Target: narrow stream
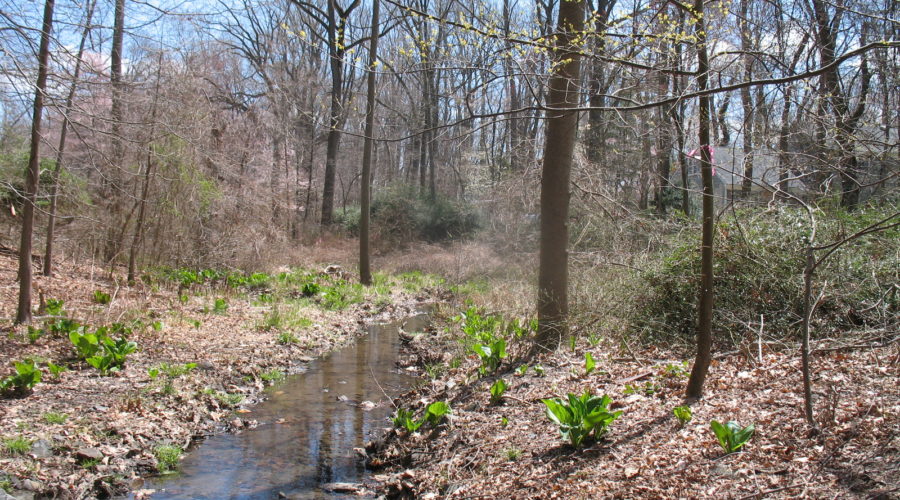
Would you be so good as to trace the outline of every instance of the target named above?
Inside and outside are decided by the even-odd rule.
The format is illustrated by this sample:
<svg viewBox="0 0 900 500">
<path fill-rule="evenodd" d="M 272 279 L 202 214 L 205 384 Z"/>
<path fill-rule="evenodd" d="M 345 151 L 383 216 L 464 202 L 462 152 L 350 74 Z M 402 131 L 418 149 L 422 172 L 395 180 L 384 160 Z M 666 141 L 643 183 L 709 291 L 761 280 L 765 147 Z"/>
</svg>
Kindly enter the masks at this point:
<svg viewBox="0 0 900 500">
<path fill-rule="evenodd" d="M 396 323 L 369 326 L 369 333 L 356 343 L 312 363 L 306 372 L 292 376 L 274 387 L 268 399 L 240 417 L 246 420 L 258 420 L 258 427 L 235 434 L 216 435 L 205 440 L 182 461 L 179 474 L 149 481 L 143 487 L 157 490 L 152 499 L 200 498 L 219 499 L 326 498 L 336 495 L 322 487 L 330 483 L 360 483 L 366 476 L 363 457 L 353 450 L 361 447 L 381 429 L 389 425 L 388 417 L 393 411 L 387 396 L 394 397 L 411 386 L 417 379 L 399 372 L 395 365 L 399 350 L 398 327 L 410 331 L 422 330 L 429 319 L 424 314 Z M 358 404 L 364 401 L 377 403 L 371 411 Z"/>
</svg>

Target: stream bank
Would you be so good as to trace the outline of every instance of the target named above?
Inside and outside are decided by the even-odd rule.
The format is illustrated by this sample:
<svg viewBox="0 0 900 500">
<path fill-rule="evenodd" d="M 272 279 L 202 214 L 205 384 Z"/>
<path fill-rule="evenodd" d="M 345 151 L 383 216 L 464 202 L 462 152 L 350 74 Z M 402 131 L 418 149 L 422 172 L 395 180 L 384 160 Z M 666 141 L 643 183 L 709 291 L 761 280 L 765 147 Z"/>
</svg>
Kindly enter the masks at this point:
<svg viewBox="0 0 900 500">
<path fill-rule="evenodd" d="M 32 342 L 26 326 L 13 327 L 8 319 L 0 324 L 0 358 L 4 359 L 0 378 L 9 375 L 11 362 L 29 358 L 42 368 L 43 378 L 26 397 L 0 397 L 0 487 L 21 499 L 114 497 L 143 487 L 143 478 L 155 474 L 163 466 L 161 450 L 184 450 L 199 438 L 215 434 L 251 428 L 259 424 L 246 413 L 264 396 L 263 389 L 283 377 L 302 371 L 319 356 L 352 342 L 366 331 L 364 325 L 413 315 L 423 303 L 432 301 L 438 290 L 395 280 L 339 309 L 328 309 L 293 292 L 290 286 L 246 291 L 203 286 L 186 290 L 163 284 L 124 286 L 121 277 L 101 277 L 95 269 L 62 266 L 54 278 L 36 277 L 36 287 L 46 297 L 64 301 L 65 315 L 93 328 L 118 322 L 134 325 L 128 338 L 138 344 L 138 351 L 129 355 L 125 366 L 112 376 L 104 376 L 75 357 L 70 340 L 59 334 L 42 334 Z M 15 287 L 15 259 L 0 255 L 0 283 L 9 292 Z M 10 318 L 15 310 L 15 293 L 0 293 L 0 316 Z M 47 373 L 47 361 L 69 368 L 56 378 Z M 108 304 L 98 304 L 93 298 L 98 290 L 111 296 Z M 323 285 L 333 278 L 322 276 Z"/>
</svg>

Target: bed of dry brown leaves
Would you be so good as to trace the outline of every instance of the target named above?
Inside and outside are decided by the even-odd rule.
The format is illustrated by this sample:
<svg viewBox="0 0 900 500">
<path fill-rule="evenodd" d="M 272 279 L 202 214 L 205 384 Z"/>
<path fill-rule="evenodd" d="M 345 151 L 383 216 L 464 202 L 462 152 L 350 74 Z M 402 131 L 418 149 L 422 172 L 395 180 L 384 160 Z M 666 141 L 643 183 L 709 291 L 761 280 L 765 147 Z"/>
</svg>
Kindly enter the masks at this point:
<svg viewBox="0 0 900 500">
<path fill-rule="evenodd" d="M 31 357 L 71 366 L 56 382 L 46 373 L 30 395 L 18 398 L 0 398 L 0 439 L 24 438 L 32 443 L 30 452 L 14 455 L 0 445 L 0 484 L 13 490 L 19 498 L 43 497 L 84 498 L 117 494 L 141 487 L 142 477 L 156 472 L 155 447 L 164 444 L 185 447 L 202 435 L 254 425 L 241 418 L 242 408 L 257 400 L 265 384 L 259 375 L 270 370 L 293 373 L 324 352 L 345 344 L 364 331 L 360 324 L 410 314 L 418 298 L 397 291 L 390 304 L 365 302 L 343 311 L 326 311 L 313 306 L 303 312 L 313 325 L 293 332 L 297 342 L 279 344 L 276 333 L 256 327 L 268 307 L 253 303 L 254 298 L 225 290 L 192 290 L 186 303 L 181 303 L 176 286 L 158 289 L 143 285 L 126 286 L 123 279 L 97 268 L 62 266 L 52 278 L 37 276 L 35 286 L 46 299 L 63 299 L 67 314 L 84 324 L 98 326 L 126 320 L 160 321 L 163 327 L 159 332 L 149 327 L 135 330 L 131 337 L 140 346 L 137 352 L 129 356 L 125 368 L 114 376 L 100 377 L 97 371 L 76 359 L 69 340 L 45 335 L 32 344 L 27 340 L 25 327 L 12 325 L 17 300 L 16 263 L 12 256 L 0 255 L 0 334 L 0 378 L 12 374 L 12 361 Z M 151 378 L 148 371 L 162 364 L 198 364 L 188 376 Z M 224 315 L 208 312 L 215 298 L 225 296 L 230 306 Z M 92 295 L 96 289 L 110 294 L 113 300 L 107 305 L 93 304 Z M 242 395 L 242 401 L 235 406 L 217 396 L 226 393 Z M 48 423 L 49 412 L 67 416 L 64 423 Z"/>
<path fill-rule="evenodd" d="M 895 330 L 868 344 L 850 340 L 817 343 L 820 352 L 814 357 L 816 410 L 822 431 L 814 436 L 804 420 L 799 352 L 784 350 L 721 356 L 712 365 L 703 400 L 692 405 L 693 419 L 682 428 L 673 415 L 673 408 L 682 404 L 687 375 L 677 368 L 685 366 L 669 352 L 652 349 L 630 352 L 624 359 L 615 346 L 577 344 L 574 351 L 566 347 L 537 361 L 545 370 L 541 377 L 531 367 L 523 377 L 512 372 L 518 362 L 507 362 L 496 375 L 479 379 L 476 370 L 478 359 L 468 358 L 458 368 L 449 370 L 399 399 L 399 405 L 421 411 L 427 402 L 448 401 L 453 409 L 451 420 L 439 428 L 411 434 L 394 430 L 369 448 L 379 450 L 371 459 L 387 496 L 415 498 L 896 498 L 900 492 L 900 351 Z M 586 391 L 610 395 L 622 415 L 603 438 L 576 450 L 561 439 L 555 425 L 546 416 L 541 399 Z M 754 423 L 757 431 L 743 452 L 724 455 L 709 426 L 710 420 Z M 414 352 L 407 361 L 422 366 L 449 362 L 451 355 L 435 360 L 436 343 L 445 350 L 461 352 L 451 332 L 411 345 Z M 511 385 L 500 405 L 490 405 L 489 387 L 500 375 Z M 596 360 L 596 369 L 588 375 L 585 369 L 586 351 Z M 626 395 L 628 385 L 639 390 Z M 512 345 L 513 352 L 525 347 Z"/>
</svg>

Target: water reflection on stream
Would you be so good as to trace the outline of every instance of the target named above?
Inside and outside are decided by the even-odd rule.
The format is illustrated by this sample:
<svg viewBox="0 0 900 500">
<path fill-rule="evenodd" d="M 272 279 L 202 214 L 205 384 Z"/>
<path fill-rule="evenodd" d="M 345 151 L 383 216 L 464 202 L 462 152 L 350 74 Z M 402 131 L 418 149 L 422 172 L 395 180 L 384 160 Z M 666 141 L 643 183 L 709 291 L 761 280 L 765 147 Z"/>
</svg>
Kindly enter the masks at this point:
<svg viewBox="0 0 900 500">
<path fill-rule="evenodd" d="M 365 473 L 362 457 L 353 451 L 389 423 L 387 419 L 392 409 L 382 389 L 392 398 L 412 385 L 416 379 L 398 372 L 395 366 L 399 349 L 398 324 L 370 325 L 368 335 L 355 344 L 312 363 L 305 373 L 290 377 L 277 386 L 269 399 L 241 418 L 258 420 L 259 427 L 236 434 L 224 434 L 211 437 L 204 441 L 183 460 L 177 476 L 161 479 L 143 487 L 156 489 L 153 499 L 186 498 L 210 498 L 272 499 L 283 493 L 291 498 L 318 498 L 331 496 L 320 487 L 326 483 L 362 481 Z M 421 330 L 427 324 L 427 315 L 408 318 L 402 326 L 407 331 Z M 372 411 L 365 411 L 356 404 L 363 401 L 379 403 Z"/>
</svg>

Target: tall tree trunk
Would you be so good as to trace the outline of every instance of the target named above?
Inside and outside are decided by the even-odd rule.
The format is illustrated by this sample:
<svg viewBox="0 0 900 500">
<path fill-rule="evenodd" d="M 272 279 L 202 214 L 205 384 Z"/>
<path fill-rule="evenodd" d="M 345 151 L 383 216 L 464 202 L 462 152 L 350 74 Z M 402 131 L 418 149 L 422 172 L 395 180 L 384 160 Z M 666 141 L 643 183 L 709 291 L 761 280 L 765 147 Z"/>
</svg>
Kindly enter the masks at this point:
<svg viewBox="0 0 900 500">
<path fill-rule="evenodd" d="M 124 170 L 124 146 L 122 140 L 123 106 L 123 81 L 122 68 L 124 32 L 125 0 L 115 0 L 113 33 L 111 55 L 110 79 L 112 88 L 111 115 L 112 168 L 106 178 L 108 189 L 107 197 L 110 201 L 109 218 L 104 253 L 106 262 L 112 262 L 121 250 L 122 242 L 117 236 L 117 229 L 121 226 L 124 234 L 124 224 L 119 224 L 116 218 L 121 214 L 123 201 L 119 190 L 123 188 L 116 183 L 121 177 L 117 171 Z"/>
<path fill-rule="evenodd" d="M 713 251 L 715 222 L 713 180 L 710 148 L 709 99 L 705 94 L 698 97 L 699 111 L 699 148 L 701 160 L 701 175 L 703 188 L 702 209 L 701 280 L 698 314 L 697 341 L 697 351 L 686 391 L 687 398 L 691 400 L 699 399 L 702 395 L 703 387 L 711 359 L 713 302 L 714 297 L 713 284 Z M 708 75 L 709 67 L 706 43 L 706 35 L 703 0 L 695 0 L 693 8 L 696 19 L 698 91 L 702 93 L 708 88 Z"/>
<path fill-rule="evenodd" d="M 745 86 L 740 91 L 743 119 L 742 133 L 743 171 L 741 197 L 745 199 L 749 198 L 752 188 L 754 154 L 753 149 L 753 132 L 754 114 L 753 105 L 750 93 L 750 88 Z M 741 47 L 744 52 L 742 57 L 743 61 L 744 81 L 751 81 L 753 76 L 753 56 L 749 53 L 752 49 L 748 22 L 749 4 L 750 0 L 740 0 L 740 31 Z"/>
<path fill-rule="evenodd" d="M 48 213 L 48 220 L 45 251 L 43 265 L 43 276 L 52 276 L 53 262 L 53 249 L 58 201 L 59 179 L 62 171 L 67 134 L 70 121 L 69 116 L 72 106 L 79 79 L 86 42 L 91 29 L 91 23 L 97 0 L 90 0 L 87 5 L 84 27 L 76 56 L 76 60 L 71 85 L 62 111 L 63 119 L 57 151 L 56 164 L 54 169 L 50 197 L 50 205 Z"/>
<path fill-rule="evenodd" d="M 543 349 L 555 349 L 568 332 L 567 324 L 568 304 L 567 289 L 568 253 L 568 215 L 570 196 L 570 175 L 575 144 L 578 113 L 570 109 L 578 105 L 578 90 L 580 75 L 579 39 L 584 28 L 584 0 L 560 1 L 557 31 L 553 56 L 555 60 L 549 83 L 546 135 L 542 173 L 538 296 L 537 303 L 539 326 L 534 346 Z"/>
<path fill-rule="evenodd" d="M 145 169 L 143 179 L 143 183 L 139 201 L 137 218 L 131 246 L 129 252 L 129 257 L 127 277 L 128 283 L 134 283 L 136 272 L 136 257 L 143 238 L 143 231 L 145 215 L 145 207 L 152 177 L 153 157 L 153 143 L 155 132 L 155 124 L 160 88 L 161 72 L 163 59 L 161 51 L 157 63 L 157 73 L 153 100 L 151 108 L 150 125 L 150 132 L 147 145 Z"/>
<path fill-rule="evenodd" d="M 374 139 L 375 111 L 376 74 L 380 0 L 373 0 L 371 27 L 371 37 L 369 51 L 369 65 L 367 79 L 367 94 L 365 132 L 362 172 L 360 187 L 360 223 L 359 258 L 360 280 L 363 285 L 371 285 L 372 281 L 370 262 L 369 235 L 372 155 Z"/>
<path fill-rule="evenodd" d="M 325 167 L 323 183 L 321 223 L 325 227 L 331 225 L 333 218 L 336 166 L 341 134 L 341 123 L 343 99 L 343 75 L 344 67 L 346 19 L 344 17 L 345 11 L 336 12 L 335 0 L 328 0 L 327 14 L 328 18 L 328 30 L 329 54 L 331 74 L 331 96 Z"/>
<path fill-rule="evenodd" d="M 34 99 L 28 168 L 26 178 L 21 239 L 19 250 L 19 275 L 20 287 L 16 323 L 30 323 L 32 318 L 31 308 L 33 279 L 32 270 L 32 251 L 35 202 L 39 185 L 41 125 L 48 70 L 49 46 L 53 20 L 54 0 L 46 0 L 45 4 L 38 57 L 39 66 Z"/>
</svg>

